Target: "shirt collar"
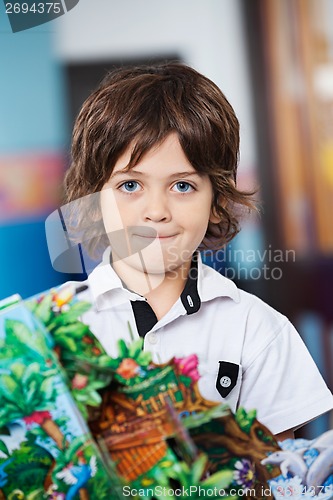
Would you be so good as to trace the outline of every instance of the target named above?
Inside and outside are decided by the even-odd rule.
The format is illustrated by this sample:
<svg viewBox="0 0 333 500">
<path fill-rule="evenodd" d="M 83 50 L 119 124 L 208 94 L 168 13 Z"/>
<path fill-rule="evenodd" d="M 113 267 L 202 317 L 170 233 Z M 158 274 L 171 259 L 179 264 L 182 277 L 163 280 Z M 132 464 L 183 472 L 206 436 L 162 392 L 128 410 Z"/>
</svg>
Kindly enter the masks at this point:
<svg viewBox="0 0 333 500">
<path fill-rule="evenodd" d="M 88 284 L 97 307 L 100 310 L 109 308 L 110 306 L 116 306 L 124 303 L 130 300 L 146 300 L 141 296 L 125 288 L 121 280 L 114 270 L 111 265 L 111 249 L 109 246 L 104 252 L 102 261 L 92 272 L 88 277 Z"/>
<path fill-rule="evenodd" d="M 228 297 L 238 303 L 240 299 L 239 292 L 236 285 L 230 280 L 226 278 L 208 266 L 202 263 L 200 252 L 196 252 L 193 259 L 190 274 L 180 298 L 188 314 L 195 312 L 200 308 L 200 303 L 208 301 L 218 297 Z M 146 300 L 142 296 L 125 288 L 122 282 L 110 264 L 111 250 L 109 246 L 104 252 L 102 261 L 92 272 L 88 277 L 88 281 L 91 292 L 98 310 L 104 309 L 122 304 L 130 300 Z"/>
<path fill-rule="evenodd" d="M 202 302 L 208 301 L 218 297 L 228 297 L 236 302 L 240 302 L 240 293 L 235 283 L 218 272 L 211 267 L 202 263 L 201 255 L 199 252 L 198 263 L 198 292 Z"/>
</svg>

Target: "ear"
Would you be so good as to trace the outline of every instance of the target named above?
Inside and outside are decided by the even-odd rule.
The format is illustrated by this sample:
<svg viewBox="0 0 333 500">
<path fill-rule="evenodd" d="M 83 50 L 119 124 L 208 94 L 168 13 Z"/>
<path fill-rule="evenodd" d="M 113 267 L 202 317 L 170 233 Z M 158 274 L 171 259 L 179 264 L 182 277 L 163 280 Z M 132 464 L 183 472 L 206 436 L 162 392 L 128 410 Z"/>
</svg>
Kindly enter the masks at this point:
<svg viewBox="0 0 333 500">
<path fill-rule="evenodd" d="M 211 213 L 209 218 L 209 222 L 213 223 L 214 224 L 219 224 L 217 223 L 221 222 L 221 217 L 216 214 L 216 210 L 213 208 L 212 207 Z"/>
<path fill-rule="evenodd" d="M 217 212 L 215 207 L 213 206 L 211 210 L 211 213 L 209 218 L 209 222 L 214 223 L 212 224 L 217 224 L 221 222 L 222 218 Z M 224 197 L 223 201 L 220 197 L 220 201 L 221 200 L 219 204 L 222 208 L 225 208 L 227 204 L 227 201 Z"/>
</svg>

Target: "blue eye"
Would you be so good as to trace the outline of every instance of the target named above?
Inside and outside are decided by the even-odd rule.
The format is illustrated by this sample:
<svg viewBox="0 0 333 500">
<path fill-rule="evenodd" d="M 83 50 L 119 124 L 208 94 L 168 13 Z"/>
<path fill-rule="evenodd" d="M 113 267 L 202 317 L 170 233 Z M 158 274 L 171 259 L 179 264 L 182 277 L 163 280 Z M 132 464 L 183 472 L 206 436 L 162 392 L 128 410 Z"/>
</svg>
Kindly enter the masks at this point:
<svg viewBox="0 0 333 500">
<path fill-rule="evenodd" d="M 125 192 L 133 192 L 137 191 L 138 186 L 139 186 L 138 182 L 134 181 L 128 181 L 124 183 L 120 186 L 120 189 Z"/>
<path fill-rule="evenodd" d="M 174 187 L 176 187 L 178 192 L 185 193 L 193 191 L 194 188 L 188 183 L 184 181 L 180 181 L 176 183 Z"/>
</svg>

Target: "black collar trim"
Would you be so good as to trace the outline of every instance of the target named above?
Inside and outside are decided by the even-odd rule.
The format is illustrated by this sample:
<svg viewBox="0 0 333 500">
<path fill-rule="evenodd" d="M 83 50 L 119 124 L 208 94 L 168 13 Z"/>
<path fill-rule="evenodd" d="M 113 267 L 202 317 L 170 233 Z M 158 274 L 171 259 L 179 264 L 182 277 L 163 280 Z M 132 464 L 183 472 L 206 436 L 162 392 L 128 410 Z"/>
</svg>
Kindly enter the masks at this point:
<svg viewBox="0 0 333 500">
<path fill-rule="evenodd" d="M 195 313 L 200 309 L 201 303 L 197 288 L 198 274 L 198 254 L 195 254 L 192 259 L 189 275 L 183 290 L 180 296 L 183 305 L 188 315 Z M 151 306 L 145 300 L 138 300 L 134 301 L 131 301 L 131 304 L 137 327 L 139 336 L 144 337 L 148 331 L 150 331 L 157 322 L 157 318 Z"/>
<path fill-rule="evenodd" d="M 186 282 L 185 286 L 180 296 L 182 303 L 185 308 L 188 315 L 195 313 L 200 309 L 201 303 L 200 297 L 199 297 L 197 284 L 198 280 L 198 253 L 195 253 L 192 259 L 191 266 L 189 272 L 188 278 Z"/>
</svg>

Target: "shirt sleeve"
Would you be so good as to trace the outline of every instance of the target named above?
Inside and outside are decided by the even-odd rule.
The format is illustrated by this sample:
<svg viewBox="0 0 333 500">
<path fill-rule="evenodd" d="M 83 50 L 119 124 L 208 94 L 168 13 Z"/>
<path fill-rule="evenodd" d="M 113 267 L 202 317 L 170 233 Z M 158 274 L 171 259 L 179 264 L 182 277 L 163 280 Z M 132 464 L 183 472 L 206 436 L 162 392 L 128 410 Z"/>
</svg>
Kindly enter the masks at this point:
<svg viewBox="0 0 333 500">
<path fill-rule="evenodd" d="M 303 341 L 291 323 L 286 319 L 284 323 L 267 345 L 262 348 L 251 361 L 249 365 L 244 367 L 243 378 L 239 401 L 239 405 L 248 410 L 257 408 L 257 418 L 275 434 L 291 429 L 295 429 L 333 408 L 333 397 Z"/>
</svg>

